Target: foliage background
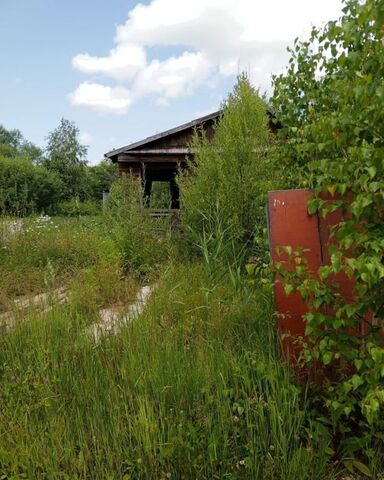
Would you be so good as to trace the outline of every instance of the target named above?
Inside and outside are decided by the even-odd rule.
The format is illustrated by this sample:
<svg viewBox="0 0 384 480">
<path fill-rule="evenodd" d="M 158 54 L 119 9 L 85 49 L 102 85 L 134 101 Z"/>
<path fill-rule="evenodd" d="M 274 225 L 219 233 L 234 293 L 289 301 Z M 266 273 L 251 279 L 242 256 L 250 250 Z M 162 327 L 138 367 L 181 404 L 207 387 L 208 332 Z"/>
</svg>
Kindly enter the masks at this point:
<svg viewBox="0 0 384 480">
<path fill-rule="evenodd" d="M 44 152 L 24 138 L 19 130 L 7 130 L 0 124 L 0 213 L 8 215 L 24 216 L 34 213 L 59 213 L 63 215 L 86 215 L 98 213 L 101 207 L 102 192 L 107 191 L 112 183 L 117 177 L 117 170 L 116 166 L 106 161 L 102 161 L 96 166 L 87 166 L 86 159 L 87 148 L 79 142 L 79 130 L 73 122 L 62 119 L 58 127 L 48 135 L 47 140 L 48 145 Z"/>
</svg>

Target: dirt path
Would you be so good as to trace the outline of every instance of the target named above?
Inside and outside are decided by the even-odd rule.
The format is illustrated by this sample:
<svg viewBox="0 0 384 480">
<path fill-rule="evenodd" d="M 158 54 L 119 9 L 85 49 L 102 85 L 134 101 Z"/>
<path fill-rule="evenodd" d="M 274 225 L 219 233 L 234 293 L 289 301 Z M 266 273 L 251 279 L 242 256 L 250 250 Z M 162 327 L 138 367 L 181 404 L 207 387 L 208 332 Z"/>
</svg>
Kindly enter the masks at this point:
<svg viewBox="0 0 384 480">
<path fill-rule="evenodd" d="M 135 303 L 129 304 L 127 308 L 121 307 L 119 308 L 113 307 L 106 308 L 99 311 L 100 318 L 100 322 L 94 324 L 90 326 L 90 331 L 96 343 L 100 340 L 101 336 L 107 334 L 117 334 L 122 326 L 138 318 L 143 311 L 154 288 L 150 286 L 142 286 L 136 296 Z"/>
<path fill-rule="evenodd" d="M 9 311 L 0 314 L 0 331 L 7 331 L 12 328 L 19 319 L 25 319 L 28 315 L 29 310 L 33 309 L 41 315 L 48 312 L 55 306 L 62 304 L 67 301 L 67 296 L 65 288 L 62 287 L 50 292 L 43 293 L 30 297 L 24 297 L 14 300 L 13 304 L 13 308 Z"/>
<path fill-rule="evenodd" d="M 99 310 L 100 321 L 91 325 L 89 329 L 96 343 L 100 340 L 101 336 L 107 334 L 117 334 L 122 326 L 139 317 L 143 311 L 153 290 L 152 286 L 143 286 L 137 294 L 134 302 L 125 306 L 113 306 Z M 0 333 L 8 331 L 18 323 L 27 320 L 30 309 L 34 309 L 39 315 L 43 315 L 48 312 L 56 306 L 64 303 L 69 299 L 65 288 L 60 288 L 53 291 L 36 295 L 33 297 L 23 297 L 13 302 L 13 308 L 9 311 L 0 314 Z"/>
</svg>

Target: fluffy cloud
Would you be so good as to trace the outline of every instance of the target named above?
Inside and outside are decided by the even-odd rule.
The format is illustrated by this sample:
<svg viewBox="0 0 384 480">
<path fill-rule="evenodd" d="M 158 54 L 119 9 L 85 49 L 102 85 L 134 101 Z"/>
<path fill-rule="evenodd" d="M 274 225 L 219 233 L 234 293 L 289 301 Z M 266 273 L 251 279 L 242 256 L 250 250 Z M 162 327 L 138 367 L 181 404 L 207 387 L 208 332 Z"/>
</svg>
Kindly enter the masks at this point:
<svg viewBox="0 0 384 480">
<path fill-rule="evenodd" d="M 126 88 L 118 86 L 112 87 L 96 83 L 84 82 L 78 86 L 76 90 L 69 95 L 69 100 L 73 105 L 87 107 L 93 110 L 101 112 L 111 112 L 121 114 L 126 112 L 132 101 L 130 93 Z"/>
<path fill-rule="evenodd" d="M 74 57 L 72 61 L 73 67 L 86 74 L 103 74 L 119 81 L 129 80 L 142 69 L 146 67 L 146 54 L 144 48 L 135 45 L 127 44 L 122 44 L 111 50 L 107 57 L 93 57 L 88 54 L 79 54 Z"/>
<path fill-rule="evenodd" d="M 185 52 L 178 57 L 172 57 L 162 61 L 155 59 L 144 68 L 137 76 L 132 89 L 135 98 L 153 93 L 159 96 L 160 103 L 187 93 L 190 93 L 203 82 L 207 80 L 212 70 L 212 64 L 202 52 L 196 53 Z"/>
<path fill-rule="evenodd" d="M 77 70 L 90 75 L 103 75 L 118 82 L 115 87 L 86 82 L 80 85 L 70 97 L 73 104 L 88 106 L 97 110 L 124 113 L 131 102 L 148 95 L 156 95 L 158 104 L 166 104 L 169 100 L 185 94 L 190 94 L 201 85 L 215 79 L 235 74 L 244 69 L 249 72 L 254 83 L 265 88 L 269 86 L 271 73 L 281 70 L 287 60 L 286 46 L 297 36 L 309 31 L 310 27 L 337 17 L 341 10 L 341 0 L 295 0 L 291 2 L 283 0 L 195 0 L 152 0 L 148 5 L 138 4 L 129 12 L 127 22 L 117 27 L 115 39 L 116 46 L 104 57 L 92 56 L 86 53 L 74 56 L 72 64 Z M 160 60 L 156 58 L 147 59 L 152 47 L 154 52 L 159 47 L 183 49 L 183 53 Z"/>
</svg>

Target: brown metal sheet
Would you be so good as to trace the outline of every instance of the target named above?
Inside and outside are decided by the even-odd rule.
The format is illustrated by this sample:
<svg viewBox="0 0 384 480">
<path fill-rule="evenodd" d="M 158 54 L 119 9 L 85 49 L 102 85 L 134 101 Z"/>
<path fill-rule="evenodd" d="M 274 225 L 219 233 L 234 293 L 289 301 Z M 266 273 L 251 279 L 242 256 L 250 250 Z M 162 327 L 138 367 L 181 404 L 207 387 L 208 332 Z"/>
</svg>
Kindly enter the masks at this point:
<svg viewBox="0 0 384 480">
<path fill-rule="evenodd" d="M 270 249 L 273 262 L 288 260 L 287 253 L 278 254 L 277 249 L 289 245 L 294 250 L 300 247 L 310 250 L 302 255 L 307 259 L 309 269 L 315 278 L 319 267 L 330 263 L 329 246 L 337 241 L 331 234 L 332 227 L 344 220 L 343 213 L 340 209 L 325 216 L 314 214 L 310 216 L 307 212 L 307 204 L 312 195 L 311 190 L 298 190 L 274 191 L 268 193 L 268 216 Z M 277 316 L 277 324 L 280 340 L 281 356 L 295 364 L 301 349 L 297 339 L 304 337 L 305 327 L 303 316 L 309 310 L 298 293 L 285 294 L 281 279 L 277 276 L 274 283 L 275 305 Z M 329 279 L 335 283 L 337 290 L 348 303 L 353 303 L 355 282 L 342 272 Z M 368 311 L 366 318 L 362 320 L 359 329 L 361 334 L 364 334 L 370 323 L 375 323 L 375 317 Z M 331 200 L 335 198 L 325 193 L 321 198 Z M 294 266 L 293 262 L 287 262 L 286 268 L 292 270 Z M 332 308 L 327 308 L 326 313 L 332 316 Z M 318 370 L 316 378 L 321 379 L 322 374 Z M 357 334 L 356 329 L 349 329 L 351 334 Z M 353 254 L 353 246 L 350 253 Z M 384 339 L 384 329 L 382 334 Z"/>
<path fill-rule="evenodd" d="M 294 250 L 300 247 L 310 250 L 302 254 L 307 260 L 309 269 L 315 273 L 321 264 L 321 249 L 317 215 L 307 215 L 307 203 L 313 194 L 308 190 L 302 189 L 298 190 L 274 191 L 268 193 L 269 238 L 272 261 L 283 261 L 288 259 L 288 255 L 284 253 L 279 255 L 276 248 L 290 245 Z M 302 316 L 309 310 L 298 293 L 285 294 L 281 280 L 277 277 L 274 284 L 275 306 L 277 314 L 277 324 L 281 340 L 281 355 L 287 359 L 296 358 L 301 349 L 297 342 L 299 338 L 304 336 L 305 326 Z M 291 265 L 287 264 L 287 268 L 295 268 Z"/>
</svg>

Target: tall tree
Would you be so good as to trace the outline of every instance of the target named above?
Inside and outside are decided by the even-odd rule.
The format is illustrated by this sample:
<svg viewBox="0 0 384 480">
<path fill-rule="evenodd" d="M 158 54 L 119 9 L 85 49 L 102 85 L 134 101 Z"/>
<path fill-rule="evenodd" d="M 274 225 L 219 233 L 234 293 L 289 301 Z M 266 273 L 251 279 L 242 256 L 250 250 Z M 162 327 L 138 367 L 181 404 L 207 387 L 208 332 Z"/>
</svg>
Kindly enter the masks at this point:
<svg viewBox="0 0 384 480">
<path fill-rule="evenodd" d="M 20 147 L 24 140 L 22 133 L 18 130 L 16 129 L 12 130 L 8 130 L 2 125 L 0 125 L 0 144 L 4 144 L 8 145 L 12 147 L 16 150 Z"/>
<path fill-rule="evenodd" d="M 63 183 L 63 199 L 75 197 L 82 199 L 86 196 L 87 189 L 86 164 L 87 147 L 81 144 L 79 138 L 79 128 L 72 122 L 66 119 L 62 118 L 59 125 L 56 129 L 49 133 L 47 140 L 46 157 L 43 161 L 44 166 L 50 170 L 57 172 Z"/>
</svg>

